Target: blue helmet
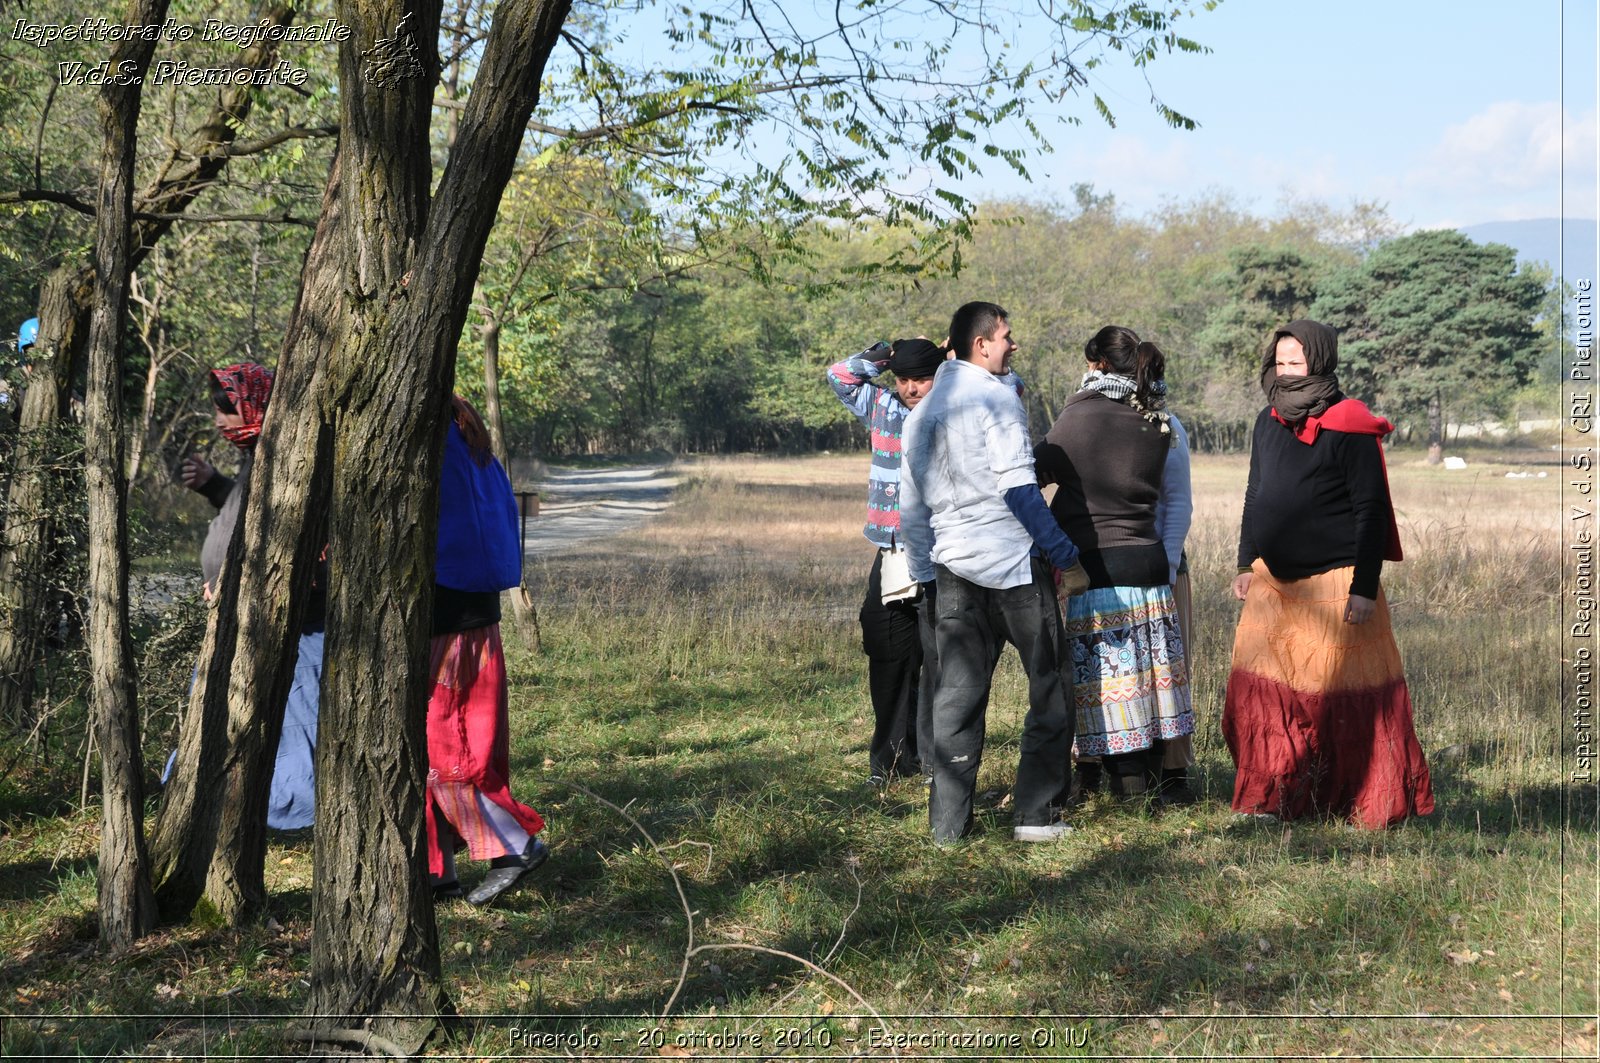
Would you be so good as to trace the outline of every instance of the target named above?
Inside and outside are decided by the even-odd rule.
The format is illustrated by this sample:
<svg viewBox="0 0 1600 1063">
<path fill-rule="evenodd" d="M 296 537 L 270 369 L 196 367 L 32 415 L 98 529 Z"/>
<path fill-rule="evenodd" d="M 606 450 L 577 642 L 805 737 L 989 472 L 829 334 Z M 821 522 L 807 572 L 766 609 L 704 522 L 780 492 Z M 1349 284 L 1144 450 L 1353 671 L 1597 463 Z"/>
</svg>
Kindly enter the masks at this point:
<svg viewBox="0 0 1600 1063">
<path fill-rule="evenodd" d="M 39 320 L 36 316 L 23 322 L 19 327 L 18 332 L 17 349 L 19 353 L 36 342 L 39 326 Z"/>
</svg>

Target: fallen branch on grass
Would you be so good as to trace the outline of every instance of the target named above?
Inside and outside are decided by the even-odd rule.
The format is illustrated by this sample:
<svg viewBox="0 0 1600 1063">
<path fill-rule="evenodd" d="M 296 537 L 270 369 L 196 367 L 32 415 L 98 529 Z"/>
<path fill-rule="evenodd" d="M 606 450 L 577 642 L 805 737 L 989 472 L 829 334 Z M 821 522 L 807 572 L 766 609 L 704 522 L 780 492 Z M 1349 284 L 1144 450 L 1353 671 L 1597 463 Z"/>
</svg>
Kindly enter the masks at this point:
<svg viewBox="0 0 1600 1063">
<path fill-rule="evenodd" d="M 686 985 L 692 960 L 700 953 L 717 950 L 753 952 L 788 959 L 829 980 L 842 989 L 874 1018 L 887 1037 L 892 1038 L 892 1030 L 882 1016 L 863 995 L 847 982 L 815 963 L 793 953 L 764 946 L 741 943 L 713 943 L 697 946 L 694 942 L 694 912 L 689 903 L 675 864 L 640 821 L 624 808 L 598 795 L 583 785 L 566 780 L 547 778 L 545 782 L 568 787 L 611 809 L 624 818 L 649 844 L 671 878 L 685 916 L 687 940 L 678 978 L 673 990 L 658 1017 L 663 1020 L 671 1013 Z M 898 1059 L 898 1053 L 891 1044 L 891 1054 Z M 857 907 L 860 902 L 859 877 Z"/>
</svg>

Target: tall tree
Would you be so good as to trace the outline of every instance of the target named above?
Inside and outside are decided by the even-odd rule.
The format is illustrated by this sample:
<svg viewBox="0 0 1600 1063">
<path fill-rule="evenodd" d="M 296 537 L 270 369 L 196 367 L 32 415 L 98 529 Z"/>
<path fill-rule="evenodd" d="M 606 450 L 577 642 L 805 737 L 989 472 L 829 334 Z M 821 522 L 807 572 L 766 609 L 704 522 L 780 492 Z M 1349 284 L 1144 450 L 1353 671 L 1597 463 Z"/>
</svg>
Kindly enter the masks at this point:
<svg viewBox="0 0 1600 1063">
<path fill-rule="evenodd" d="M 39 308 L 40 332 L 53 358 L 40 362 L 24 399 L 21 436 L 7 502 L 4 543 L 0 545 L 0 615 L 8 620 L 0 626 L 0 719 L 24 719 L 31 704 L 47 581 L 42 577 L 55 529 L 43 497 L 48 466 L 60 459 L 58 424 L 66 412 L 70 381 L 82 370 L 89 315 L 94 306 L 92 266 L 78 253 L 63 259 L 44 286 Z M 135 197 L 127 267 L 134 270 L 200 195 L 212 186 L 235 152 L 261 150 L 261 144 L 239 144 L 239 134 L 260 93 L 254 87 L 234 85 L 223 91 L 187 138 L 173 138 L 155 176 Z M 69 191 L 35 186 L 0 192 L 0 204 L 55 203 L 92 215 L 96 209 Z M 266 35 L 237 55 L 240 67 L 257 70 L 270 64 L 277 54 L 277 42 Z M 293 17 L 293 7 L 275 4 L 262 18 L 270 26 L 286 25 Z"/>
<path fill-rule="evenodd" d="M 300 297 L 290 317 L 278 361 L 273 400 L 264 423 L 250 478 L 234 488 L 246 492 L 242 515 L 229 549 L 183 723 L 174 773 L 166 786 L 152 841 L 156 895 L 164 919 L 182 919 L 202 894 L 225 919 L 240 924 L 257 914 L 266 900 L 264 882 L 266 795 L 296 656 L 296 637 L 308 615 L 315 561 L 325 541 L 325 506 L 331 466 L 331 430 L 321 410 L 321 390 L 327 355 L 338 340 L 342 257 L 340 157 L 334 155 L 318 224 L 301 269 Z"/>
<path fill-rule="evenodd" d="M 1198 337 L 1200 370 L 1193 374 L 1204 401 L 1196 404 L 1194 415 L 1184 421 L 1199 449 L 1233 449 L 1245 446 L 1251 425 L 1261 406 L 1258 378 L 1263 338 L 1276 326 L 1307 315 L 1321 279 L 1329 269 L 1295 245 L 1251 243 L 1227 252 L 1226 300 L 1212 309 Z"/>
<path fill-rule="evenodd" d="M 341 48 L 344 276 L 341 342 L 330 355 L 326 409 L 333 425 L 328 657 L 320 728 L 310 1012 L 326 1020 L 375 1018 L 375 1029 L 405 1044 L 419 1044 L 445 1006 L 422 839 L 424 747 L 420 707 L 427 699 L 428 636 L 438 472 L 457 342 L 495 210 L 538 95 L 541 74 L 568 12 L 567 0 L 509 0 L 498 5 L 444 174 L 431 197 L 428 139 L 432 89 L 438 75 L 438 5 L 341 4 L 339 17 L 353 32 Z"/>
<path fill-rule="evenodd" d="M 1530 380 L 1540 355 L 1534 323 L 1544 303 L 1547 285 L 1538 271 L 1517 268 L 1514 249 L 1500 244 L 1477 244 L 1456 230 L 1427 230 L 1384 242 L 1359 266 L 1332 274 L 1321 286 L 1310 314 L 1340 330 L 1340 375 L 1346 390 L 1374 402 L 1394 419 L 1420 417 L 1432 402 L 1461 417 L 1503 414 L 1517 390 Z"/>
<path fill-rule="evenodd" d="M 112 52 L 109 68 L 127 74 L 100 89 L 101 171 L 96 206 L 93 300 L 89 329 L 86 410 L 86 476 L 89 510 L 91 704 L 102 764 L 102 807 L 98 878 L 101 941 L 120 950 L 154 928 L 155 917 L 143 823 L 143 782 L 136 686 L 128 608 L 128 524 L 120 341 L 126 316 L 132 254 L 132 189 L 142 85 L 168 5 L 167 0 L 133 0 L 121 23 L 146 29 L 119 44 Z"/>
</svg>

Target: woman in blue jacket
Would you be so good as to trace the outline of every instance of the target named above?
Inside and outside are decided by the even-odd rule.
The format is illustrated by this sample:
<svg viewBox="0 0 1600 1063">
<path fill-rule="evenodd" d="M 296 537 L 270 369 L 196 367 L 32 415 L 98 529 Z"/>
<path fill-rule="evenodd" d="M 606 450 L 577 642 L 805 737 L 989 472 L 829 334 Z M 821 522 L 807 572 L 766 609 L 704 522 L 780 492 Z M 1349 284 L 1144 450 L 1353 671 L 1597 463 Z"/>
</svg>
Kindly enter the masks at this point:
<svg viewBox="0 0 1600 1063">
<path fill-rule="evenodd" d="M 536 835 L 545 827 L 541 815 L 512 796 L 509 785 L 509 747 L 506 669 L 499 628 L 501 591 L 520 584 L 522 558 L 516 505 L 506 472 L 492 454 L 489 436 L 478 413 L 462 398 L 454 397 L 441 474 L 440 509 L 430 661 L 434 684 L 427 710 L 428 777 L 427 825 L 430 868 L 436 899 L 462 897 L 454 866 L 454 850 L 464 845 L 472 859 L 490 861 L 490 871 L 466 899 L 475 906 L 488 904 L 548 858 L 548 848 Z"/>
</svg>

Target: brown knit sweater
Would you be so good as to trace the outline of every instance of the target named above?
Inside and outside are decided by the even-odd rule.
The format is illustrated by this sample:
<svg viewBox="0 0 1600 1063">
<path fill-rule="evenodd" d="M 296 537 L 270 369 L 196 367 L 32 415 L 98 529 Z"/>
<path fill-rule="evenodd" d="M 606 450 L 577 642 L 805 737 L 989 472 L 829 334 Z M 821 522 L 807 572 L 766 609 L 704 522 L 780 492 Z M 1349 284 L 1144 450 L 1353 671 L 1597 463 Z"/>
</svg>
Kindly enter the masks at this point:
<svg viewBox="0 0 1600 1063">
<path fill-rule="evenodd" d="M 1040 485 L 1058 485 L 1050 509 L 1081 553 L 1093 586 L 1149 586 L 1167 583 L 1166 556 L 1155 526 L 1155 514 L 1170 438 L 1135 409 L 1095 392 L 1079 392 L 1065 402 L 1055 423 L 1034 451 Z"/>
</svg>

